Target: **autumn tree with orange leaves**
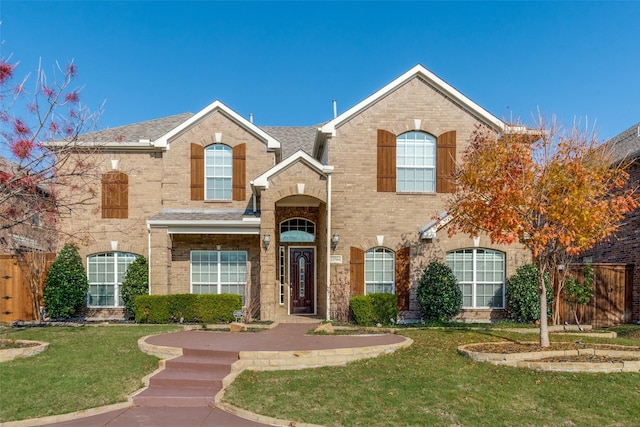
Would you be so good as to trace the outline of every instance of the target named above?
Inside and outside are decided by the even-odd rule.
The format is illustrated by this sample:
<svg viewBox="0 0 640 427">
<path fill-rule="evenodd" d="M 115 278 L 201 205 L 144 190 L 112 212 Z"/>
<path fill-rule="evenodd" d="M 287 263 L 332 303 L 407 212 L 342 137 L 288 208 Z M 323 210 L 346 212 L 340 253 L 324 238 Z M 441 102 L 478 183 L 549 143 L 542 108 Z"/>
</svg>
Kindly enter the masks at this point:
<svg viewBox="0 0 640 427">
<path fill-rule="evenodd" d="M 555 271 L 567 256 L 579 254 L 617 230 L 619 222 L 625 214 L 639 206 L 637 194 L 628 185 L 627 164 L 613 164 L 605 147 L 599 145 L 594 132 L 580 130 L 576 125 L 565 131 L 554 123 L 547 125 L 541 119 L 536 129 L 524 129 L 519 133 L 506 133 L 500 137 L 482 127 L 476 129 L 468 147 L 464 152 L 456 177 L 456 189 L 447 209 L 453 219 L 448 230 L 450 234 L 460 232 L 475 236 L 485 232 L 493 243 L 506 244 L 520 242 L 531 251 L 534 263 L 538 269 L 538 284 L 541 314 L 548 312 L 544 276 Z M 540 318 L 540 346 L 549 347 L 548 320 L 543 314 Z"/>
</svg>

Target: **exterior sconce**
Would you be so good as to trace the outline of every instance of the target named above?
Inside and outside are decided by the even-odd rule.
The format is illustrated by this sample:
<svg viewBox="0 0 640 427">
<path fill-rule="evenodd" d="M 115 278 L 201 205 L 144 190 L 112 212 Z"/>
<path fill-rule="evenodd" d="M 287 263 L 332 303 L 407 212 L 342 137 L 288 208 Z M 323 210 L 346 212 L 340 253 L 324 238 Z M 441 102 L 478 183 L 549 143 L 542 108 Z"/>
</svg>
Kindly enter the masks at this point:
<svg viewBox="0 0 640 427">
<path fill-rule="evenodd" d="M 331 240 L 331 247 L 333 251 L 335 251 L 338 245 L 339 239 L 339 235 L 338 233 L 334 233 Z"/>
<path fill-rule="evenodd" d="M 265 250 L 268 250 L 270 246 L 270 234 L 266 232 L 263 238 L 263 246 Z"/>
</svg>

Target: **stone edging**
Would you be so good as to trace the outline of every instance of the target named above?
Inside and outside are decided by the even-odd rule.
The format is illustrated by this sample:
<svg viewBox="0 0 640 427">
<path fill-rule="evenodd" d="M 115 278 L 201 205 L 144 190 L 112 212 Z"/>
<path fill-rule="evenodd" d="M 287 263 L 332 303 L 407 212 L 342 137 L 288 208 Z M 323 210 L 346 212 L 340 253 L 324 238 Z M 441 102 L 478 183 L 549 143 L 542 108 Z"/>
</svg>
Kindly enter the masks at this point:
<svg viewBox="0 0 640 427">
<path fill-rule="evenodd" d="M 468 344 L 458 347 L 458 352 L 476 361 L 488 362 L 498 365 L 527 368 L 541 371 L 607 373 L 618 372 L 640 372 L 640 360 L 632 361 L 625 361 L 613 363 L 607 362 L 548 362 L 535 360 L 550 357 L 561 357 L 585 355 L 591 355 L 615 357 L 640 357 L 640 350 L 623 350 L 624 346 L 619 346 L 622 350 L 598 349 L 596 344 L 593 348 L 587 347 L 575 350 L 561 350 L 519 353 L 490 353 L 476 352 L 466 349 L 476 344 Z"/>
<path fill-rule="evenodd" d="M 239 360 L 232 364 L 230 373 L 222 381 L 222 389 L 215 395 L 215 405 L 225 411 L 246 419 L 266 424 L 286 426 L 293 425 L 291 421 L 278 419 L 254 413 L 234 406 L 224 401 L 224 394 L 226 390 L 242 371 L 246 369 L 259 371 L 270 370 L 290 370 L 314 368 L 326 366 L 343 366 L 352 361 L 376 357 L 385 354 L 391 354 L 397 350 L 411 345 L 414 341 L 406 336 L 401 343 L 364 347 L 294 351 L 239 351 Z M 153 345 L 146 343 L 146 336 L 138 339 L 138 346 L 144 352 L 165 359 L 176 357 L 182 354 L 182 348 L 178 348 Z M 295 422 L 296 427 L 318 427 L 315 425 Z M 146 385 L 152 374 L 145 378 Z M 137 390 L 130 398 L 139 393 Z M 165 361 L 160 361 L 162 367 Z"/>
<path fill-rule="evenodd" d="M 20 343 L 36 343 L 39 345 L 26 347 L 12 348 L 0 350 L 0 362 L 4 362 L 13 360 L 17 358 L 29 357 L 42 352 L 49 347 L 49 343 L 47 342 L 27 340 L 16 340 L 13 342 Z"/>
</svg>

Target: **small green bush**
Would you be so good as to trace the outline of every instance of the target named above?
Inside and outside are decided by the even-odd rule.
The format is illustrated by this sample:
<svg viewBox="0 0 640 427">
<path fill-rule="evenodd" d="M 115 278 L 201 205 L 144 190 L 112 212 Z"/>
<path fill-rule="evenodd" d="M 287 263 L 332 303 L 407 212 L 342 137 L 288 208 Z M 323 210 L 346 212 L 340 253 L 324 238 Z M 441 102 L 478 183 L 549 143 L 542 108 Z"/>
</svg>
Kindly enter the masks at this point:
<svg viewBox="0 0 640 427">
<path fill-rule="evenodd" d="M 134 301 L 137 296 L 142 295 L 148 295 L 149 286 L 148 285 L 148 264 L 146 258 L 142 256 L 138 256 L 129 266 L 124 277 L 121 288 L 121 295 L 124 301 L 125 307 L 128 313 L 134 316 L 135 312 Z"/>
<path fill-rule="evenodd" d="M 242 309 L 242 299 L 241 295 L 223 294 L 176 294 L 172 295 L 141 295 L 136 298 L 134 304 L 136 321 L 140 323 L 174 323 L 182 321 L 186 323 L 227 323 L 234 320 L 233 311 Z"/>
<path fill-rule="evenodd" d="M 366 295 L 353 297 L 350 302 L 350 307 L 353 320 L 357 325 L 366 326 L 371 326 L 379 324 L 384 325 L 388 325 L 392 323 L 391 319 L 396 320 L 398 314 L 397 303 L 397 295 L 385 293 L 377 293 Z"/>
<path fill-rule="evenodd" d="M 370 297 L 372 303 L 374 319 L 373 320 L 375 324 L 388 325 L 396 321 L 398 314 L 398 299 L 396 294 L 382 293 L 376 293 L 367 295 Z"/>
<path fill-rule="evenodd" d="M 460 313 L 462 306 L 462 293 L 458 284 L 455 276 L 450 267 L 438 261 L 433 261 L 425 269 L 418 285 L 417 293 L 417 297 L 423 319 L 428 322 L 439 321 L 447 321 Z"/>
<path fill-rule="evenodd" d="M 525 323 L 529 323 L 540 320 L 540 296 L 538 288 L 538 268 L 533 264 L 527 264 L 517 269 L 515 274 L 509 278 L 506 290 L 506 295 L 507 310 L 511 318 L 518 322 Z M 550 317 L 552 313 L 553 299 L 553 290 L 549 282 L 548 277 L 545 277 L 545 283 L 547 290 L 547 316 Z"/>
<path fill-rule="evenodd" d="M 86 306 L 88 289 L 89 286 L 87 276 L 76 246 L 72 244 L 65 244 L 48 270 L 44 283 L 43 295 L 44 305 L 47 312 L 50 318 L 68 318 L 84 307 Z"/>
<path fill-rule="evenodd" d="M 351 299 L 349 304 L 353 320 L 355 324 L 363 326 L 370 326 L 374 325 L 374 311 L 372 302 L 369 296 L 362 295 L 360 296 L 356 296 Z"/>
</svg>

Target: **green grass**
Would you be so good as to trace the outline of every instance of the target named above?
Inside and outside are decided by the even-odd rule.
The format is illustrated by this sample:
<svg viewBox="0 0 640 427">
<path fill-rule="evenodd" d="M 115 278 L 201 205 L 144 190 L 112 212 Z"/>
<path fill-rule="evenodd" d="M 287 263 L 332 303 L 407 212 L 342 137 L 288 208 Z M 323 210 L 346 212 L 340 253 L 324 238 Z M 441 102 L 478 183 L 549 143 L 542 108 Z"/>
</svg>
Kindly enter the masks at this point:
<svg viewBox="0 0 640 427">
<path fill-rule="evenodd" d="M 244 371 L 231 386 L 224 397 L 233 404 L 268 416 L 331 426 L 622 426 L 637 426 L 640 412 L 640 373 L 600 374 L 538 372 L 524 369 L 504 367 L 474 361 L 457 353 L 456 348 L 462 344 L 509 339 L 537 342 L 538 334 L 516 334 L 480 328 L 457 329 L 440 329 L 400 330 L 414 341 L 414 345 L 390 355 L 353 363 L 345 367 L 292 371 L 262 372 Z M 587 342 L 604 342 L 640 346 L 639 326 L 624 326 L 620 338 L 613 340 L 580 338 Z M 552 340 L 576 340 L 573 336 L 555 338 L 552 334 Z"/>
<path fill-rule="evenodd" d="M 77 327 L 54 327 L 0 330 L 0 338 L 35 340 L 50 342 L 50 347 L 42 353 L 31 357 L 0 363 L 0 422 L 60 414 L 125 401 L 130 393 L 142 387 L 141 379 L 158 367 L 158 359 L 141 352 L 136 345 L 139 337 L 177 329 L 171 326 L 81 326 Z"/>
</svg>

